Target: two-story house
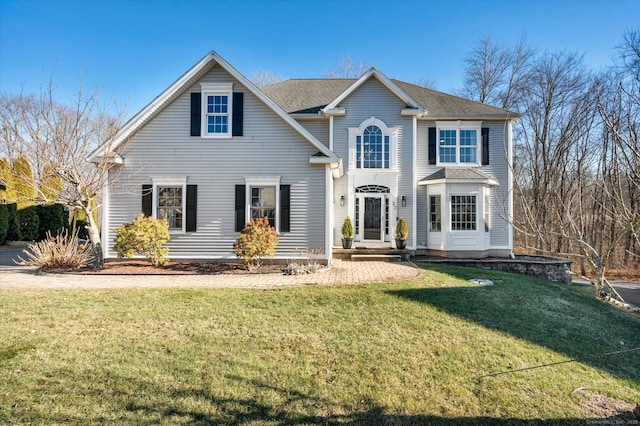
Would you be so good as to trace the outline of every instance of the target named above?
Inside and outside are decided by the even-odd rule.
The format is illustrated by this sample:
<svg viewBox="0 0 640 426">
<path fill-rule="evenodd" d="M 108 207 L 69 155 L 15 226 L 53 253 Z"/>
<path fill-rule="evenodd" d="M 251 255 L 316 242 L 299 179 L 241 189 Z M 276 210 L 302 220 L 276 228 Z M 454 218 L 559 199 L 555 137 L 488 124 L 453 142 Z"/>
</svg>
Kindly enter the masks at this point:
<svg viewBox="0 0 640 426">
<path fill-rule="evenodd" d="M 340 228 L 347 214 L 354 222 L 356 246 L 393 247 L 396 219 L 404 216 L 409 226 L 408 250 L 466 257 L 507 256 L 512 252 L 512 229 L 509 222 L 512 212 L 512 123 L 519 118 L 518 114 L 389 78 L 374 67 L 358 79 L 292 79 L 259 89 L 216 53 L 212 51 L 124 125 L 114 140 L 94 151 L 93 160 L 105 156 L 114 163 L 109 175 L 110 184 L 103 196 L 102 232 L 106 258 L 115 258 L 113 229 L 142 213 L 169 220 L 171 259 L 233 259 L 232 244 L 249 219 L 267 216 L 280 237 L 276 258 L 297 258 L 296 250 L 322 249 L 327 261 L 340 243 Z"/>
</svg>

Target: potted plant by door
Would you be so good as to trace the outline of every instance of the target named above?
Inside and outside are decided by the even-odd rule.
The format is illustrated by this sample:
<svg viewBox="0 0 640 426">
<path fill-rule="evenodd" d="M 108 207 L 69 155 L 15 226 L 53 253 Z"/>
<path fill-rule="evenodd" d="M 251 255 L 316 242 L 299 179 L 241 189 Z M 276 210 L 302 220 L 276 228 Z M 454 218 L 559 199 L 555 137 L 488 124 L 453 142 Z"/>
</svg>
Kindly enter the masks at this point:
<svg viewBox="0 0 640 426">
<path fill-rule="evenodd" d="M 399 249 L 406 249 L 406 241 L 408 237 L 408 230 L 407 226 L 406 221 L 403 217 L 400 217 L 396 226 L 395 234 L 396 248 Z"/>
<path fill-rule="evenodd" d="M 344 220 L 341 230 L 342 236 L 342 245 L 344 249 L 351 249 L 353 240 L 353 233 L 354 233 L 352 224 L 351 220 L 348 215 Z"/>
</svg>

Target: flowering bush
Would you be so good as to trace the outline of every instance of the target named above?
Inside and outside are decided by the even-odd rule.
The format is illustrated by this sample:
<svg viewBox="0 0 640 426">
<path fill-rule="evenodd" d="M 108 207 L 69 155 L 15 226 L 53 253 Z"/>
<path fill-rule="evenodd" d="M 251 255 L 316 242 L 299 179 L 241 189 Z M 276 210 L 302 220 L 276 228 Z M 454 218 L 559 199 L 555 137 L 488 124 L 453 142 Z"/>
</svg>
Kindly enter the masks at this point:
<svg viewBox="0 0 640 426">
<path fill-rule="evenodd" d="M 242 258 L 245 265 L 249 270 L 261 266 L 263 257 L 270 257 L 275 255 L 275 249 L 279 241 L 275 229 L 270 225 L 267 217 L 260 219 L 252 219 L 241 232 L 233 246 L 233 251 L 238 258 Z"/>
<path fill-rule="evenodd" d="M 163 219 L 156 219 L 151 217 L 147 217 L 141 213 L 136 217 L 134 221 L 123 224 L 121 227 L 114 229 L 116 233 L 116 238 L 114 248 L 119 257 L 124 257 L 129 258 L 136 254 L 144 255 L 155 267 L 166 264 L 169 249 L 162 247 L 170 238 L 167 221 Z"/>
</svg>

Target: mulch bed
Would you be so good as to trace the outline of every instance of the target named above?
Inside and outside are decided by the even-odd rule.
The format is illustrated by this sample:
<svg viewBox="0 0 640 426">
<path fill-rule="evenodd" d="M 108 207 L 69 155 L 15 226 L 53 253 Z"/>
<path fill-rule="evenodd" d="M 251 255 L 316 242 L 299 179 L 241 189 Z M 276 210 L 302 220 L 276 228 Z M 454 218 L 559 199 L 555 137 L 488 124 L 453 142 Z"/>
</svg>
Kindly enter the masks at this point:
<svg viewBox="0 0 640 426">
<path fill-rule="evenodd" d="M 245 268 L 241 263 L 231 263 L 217 262 L 213 263 L 185 262 L 169 262 L 163 266 L 155 267 L 148 262 L 143 260 L 123 260 L 106 262 L 103 268 L 87 267 L 71 270 L 67 269 L 61 270 L 49 270 L 46 272 L 61 273 L 67 273 L 105 275 L 181 275 L 234 274 L 257 274 L 282 273 L 285 265 L 265 265 L 250 271 Z"/>
</svg>

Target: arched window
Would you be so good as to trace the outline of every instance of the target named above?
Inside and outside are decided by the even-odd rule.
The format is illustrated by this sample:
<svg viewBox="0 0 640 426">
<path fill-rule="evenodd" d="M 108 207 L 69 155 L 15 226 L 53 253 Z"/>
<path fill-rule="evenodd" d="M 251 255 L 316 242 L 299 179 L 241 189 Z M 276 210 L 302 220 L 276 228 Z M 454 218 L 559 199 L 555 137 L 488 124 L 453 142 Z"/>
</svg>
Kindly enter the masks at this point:
<svg viewBox="0 0 640 426">
<path fill-rule="evenodd" d="M 357 168 L 389 168 L 389 136 L 385 136 L 380 128 L 374 125 L 367 126 L 361 136 L 356 136 L 356 147 L 357 153 L 356 164 Z"/>
<path fill-rule="evenodd" d="M 386 169 L 397 170 L 396 148 L 399 128 L 395 127 L 388 127 L 382 120 L 372 117 L 362 122 L 359 127 L 349 127 L 349 167 L 352 171 L 359 169 L 364 172 L 364 169 Z"/>
</svg>

